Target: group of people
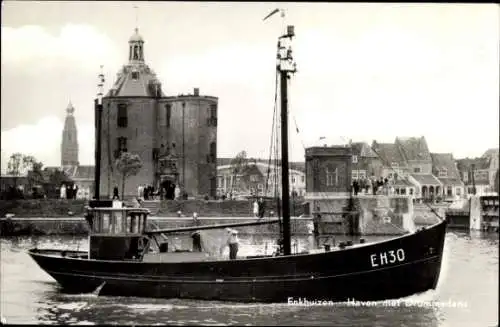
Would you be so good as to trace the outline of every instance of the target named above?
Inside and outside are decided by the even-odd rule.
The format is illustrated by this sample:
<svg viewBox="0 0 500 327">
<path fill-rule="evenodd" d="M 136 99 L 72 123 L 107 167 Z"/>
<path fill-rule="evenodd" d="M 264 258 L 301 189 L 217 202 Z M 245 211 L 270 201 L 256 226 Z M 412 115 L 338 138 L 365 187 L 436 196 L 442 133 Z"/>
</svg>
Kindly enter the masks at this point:
<svg viewBox="0 0 500 327">
<path fill-rule="evenodd" d="M 62 185 L 60 189 L 60 198 L 63 199 L 76 199 L 78 191 L 78 187 L 76 184 L 65 186 L 67 185 L 63 184 Z"/>
<path fill-rule="evenodd" d="M 254 217 L 263 218 L 265 213 L 265 203 L 263 199 L 264 198 L 259 198 L 258 202 L 256 199 L 253 203 L 253 211 Z"/>
<path fill-rule="evenodd" d="M 153 200 L 157 193 L 152 185 L 146 185 L 141 184 L 138 186 L 137 193 L 138 198 L 146 200 Z"/>
<path fill-rule="evenodd" d="M 352 190 L 354 195 L 358 195 L 359 193 L 363 194 L 367 194 L 380 195 L 384 194 L 386 195 L 394 193 L 394 188 L 392 187 L 392 183 L 388 178 L 384 178 L 380 177 L 378 179 L 372 176 L 371 178 L 362 177 L 361 179 L 357 180 L 358 179 L 353 180 L 352 185 Z"/>
</svg>

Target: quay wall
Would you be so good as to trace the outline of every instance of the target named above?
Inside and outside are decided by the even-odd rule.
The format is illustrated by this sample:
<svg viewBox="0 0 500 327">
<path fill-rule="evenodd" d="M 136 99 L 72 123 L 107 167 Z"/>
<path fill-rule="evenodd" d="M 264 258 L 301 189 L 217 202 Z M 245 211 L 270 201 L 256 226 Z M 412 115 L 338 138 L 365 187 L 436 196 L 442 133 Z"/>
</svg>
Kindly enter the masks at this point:
<svg viewBox="0 0 500 327">
<path fill-rule="evenodd" d="M 79 200 L 24 200 L 22 201 L 0 201 L 0 236 L 19 235 L 87 235 L 88 227 L 83 217 L 83 208 L 87 202 Z M 223 224 L 255 220 L 249 213 L 250 201 L 205 201 L 189 200 L 187 201 L 164 201 L 160 210 L 150 218 L 151 222 L 159 228 L 172 228 L 193 226 L 193 220 L 190 216 L 190 212 L 199 212 L 199 224 Z M 390 223 L 383 222 L 381 217 L 388 212 L 377 211 L 377 207 L 390 207 L 391 203 L 380 204 L 380 200 L 368 199 L 358 201 L 362 208 L 362 218 L 358 226 L 360 235 L 401 235 L 403 223 L 409 220 L 417 225 L 431 225 L 437 221 L 430 209 L 426 208 L 414 207 L 413 218 L 410 210 L 402 204 L 391 204 L 395 208 L 388 214 L 392 217 Z M 350 232 L 351 224 L 349 220 L 338 215 L 324 215 L 318 224 L 320 235 L 344 235 Z M 305 212 L 303 205 L 301 209 L 297 208 L 295 214 L 292 210 L 291 235 L 307 235 L 313 222 L 313 215 L 309 214 L 298 217 L 297 213 Z M 266 225 L 242 227 L 240 232 L 254 234 L 279 234 L 279 224 Z M 342 210 L 348 202 L 345 198 L 326 205 L 323 210 Z M 183 212 L 187 217 L 176 217 L 179 210 Z M 6 213 L 15 214 L 9 218 L 5 218 Z M 67 214 L 72 210 L 73 216 Z"/>
<path fill-rule="evenodd" d="M 177 217 L 177 212 L 180 211 L 186 216 L 191 216 L 195 212 L 201 217 L 245 217 L 252 216 L 252 202 L 248 200 L 233 200 L 215 201 L 193 200 L 165 200 L 160 202 L 159 211 L 154 215 L 161 217 Z M 4 217 L 8 214 L 13 214 L 16 218 L 65 217 L 71 216 L 78 217 L 83 217 L 86 200 L 48 199 L 39 199 L 37 200 L 0 200 L 0 217 Z M 292 216 L 299 216 L 303 214 L 303 204 L 296 202 L 291 205 L 290 212 Z M 265 206 L 267 214 L 271 211 L 277 212 L 277 207 L 275 202 L 267 201 Z"/>
</svg>

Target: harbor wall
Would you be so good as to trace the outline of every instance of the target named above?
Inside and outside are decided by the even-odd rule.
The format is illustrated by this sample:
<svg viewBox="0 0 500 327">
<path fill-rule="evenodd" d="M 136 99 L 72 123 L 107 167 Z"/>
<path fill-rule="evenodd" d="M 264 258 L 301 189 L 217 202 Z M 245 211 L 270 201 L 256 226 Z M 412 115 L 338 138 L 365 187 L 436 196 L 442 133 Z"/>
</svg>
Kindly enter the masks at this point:
<svg viewBox="0 0 500 327">
<path fill-rule="evenodd" d="M 87 223 L 84 218 L 0 218 L 0 236 L 42 235 L 87 235 L 89 230 Z M 150 217 L 149 220 L 148 229 L 166 229 L 196 226 L 192 218 L 173 218 Z M 239 227 L 238 230 L 241 234 L 264 235 L 272 235 L 279 234 L 279 224 L 269 224 L 267 225 L 249 226 Z M 218 224 L 228 224 L 255 221 L 254 217 L 224 218 L 202 217 L 198 219 L 198 226 Z M 292 235 L 307 235 L 309 230 L 308 225 L 313 221 L 309 218 L 297 218 L 295 217 L 291 219 L 291 231 Z"/>
<path fill-rule="evenodd" d="M 201 217 L 245 217 L 252 216 L 252 202 L 248 200 L 233 200 L 215 201 L 193 200 L 164 200 L 159 203 L 159 210 L 154 215 L 160 217 L 177 217 L 177 212 L 181 211 L 184 216 L 191 216 L 195 212 Z M 36 200 L 0 200 L 0 217 L 4 217 L 8 214 L 18 218 L 69 217 L 67 216 L 83 217 L 86 200 L 48 199 L 38 199 Z M 302 203 L 296 203 L 291 204 L 290 212 L 292 216 L 299 216 L 303 214 L 303 207 Z M 268 213 L 272 211 L 277 212 L 276 202 L 266 201 L 266 212 Z"/>
<path fill-rule="evenodd" d="M 26 200 L 24 201 L 12 201 L 11 205 L 6 205 L 4 201 L 0 201 L 2 216 L 0 220 L 0 236 L 17 235 L 87 235 L 88 227 L 83 217 L 84 201 L 52 200 L 42 200 L 36 201 Z M 324 214 L 318 224 L 320 235 L 345 235 L 350 233 L 362 235 L 400 235 L 408 226 L 404 224 L 413 223 L 417 225 L 430 225 L 437 222 L 435 215 L 429 208 L 416 208 L 412 211 L 411 203 L 406 203 L 400 199 L 385 200 L 381 198 L 358 197 L 358 203 L 361 213 L 357 227 L 353 226 L 352 222 L 341 215 L 330 215 Z M 183 204 L 180 200 L 176 205 L 166 206 L 157 214 L 149 219 L 160 228 L 173 228 L 193 226 L 194 222 L 191 217 L 177 217 L 177 211 L 182 210 L 187 216 L 190 212 L 200 212 L 199 220 L 200 224 L 223 224 L 256 220 L 249 215 L 249 201 L 221 201 L 217 205 L 208 201 L 187 200 Z M 294 216 L 291 221 L 291 233 L 297 235 L 307 235 L 313 223 L 313 215 L 309 214 L 301 217 Z M 261 234 L 279 234 L 279 224 L 267 225 L 243 227 L 240 233 Z M 349 203 L 348 197 L 341 199 L 337 199 L 330 203 L 324 203 L 323 211 L 343 211 Z M 15 214 L 9 218 L 4 218 L 7 213 Z M 384 216 L 390 216 L 390 221 L 384 221 Z M 68 211 L 73 211 L 73 216 L 68 215 Z M 203 215 L 203 210 L 207 211 L 209 215 Z M 170 216 L 164 217 L 166 211 Z M 230 203 L 237 204 L 233 208 Z M 303 206 L 301 212 L 305 212 Z"/>
</svg>

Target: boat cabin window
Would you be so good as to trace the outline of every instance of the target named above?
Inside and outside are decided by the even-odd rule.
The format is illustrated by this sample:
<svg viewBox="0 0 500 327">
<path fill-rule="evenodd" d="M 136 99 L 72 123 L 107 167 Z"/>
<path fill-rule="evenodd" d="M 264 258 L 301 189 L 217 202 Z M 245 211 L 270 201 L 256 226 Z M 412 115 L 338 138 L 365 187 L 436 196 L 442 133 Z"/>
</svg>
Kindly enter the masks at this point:
<svg viewBox="0 0 500 327">
<path fill-rule="evenodd" d="M 146 214 L 139 212 L 128 212 L 125 210 L 114 210 L 112 211 L 96 211 L 94 215 L 92 227 L 92 233 L 107 234 L 140 234 L 144 231 L 146 220 Z"/>
</svg>

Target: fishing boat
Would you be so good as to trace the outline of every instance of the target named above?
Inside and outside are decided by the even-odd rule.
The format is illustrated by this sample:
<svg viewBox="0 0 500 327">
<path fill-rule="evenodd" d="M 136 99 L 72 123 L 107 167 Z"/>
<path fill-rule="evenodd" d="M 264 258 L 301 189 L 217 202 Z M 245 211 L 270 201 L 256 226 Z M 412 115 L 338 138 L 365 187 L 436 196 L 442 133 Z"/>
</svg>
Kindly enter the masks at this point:
<svg viewBox="0 0 500 327">
<path fill-rule="evenodd" d="M 350 300 L 365 301 L 395 299 L 435 289 L 439 281 L 446 230 L 446 223 L 443 219 L 433 225 L 386 240 L 370 243 L 347 244 L 343 246 L 303 252 L 292 251 L 291 240 L 288 152 L 287 107 L 287 81 L 296 70 L 290 50 L 281 45 L 281 40 L 291 40 L 295 35 L 293 26 L 288 26 L 285 33 L 279 38 L 278 47 L 277 76 L 279 76 L 281 111 L 281 218 L 276 219 L 266 218 L 250 222 L 188 227 L 173 229 L 148 229 L 149 212 L 146 208 L 112 207 L 112 200 L 100 200 L 99 195 L 100 149 L 96 148 L 96 198 L 89 202 L 86 218 L 89 224 L 89 251 L 69 251 L 31 248 L 28 253 L 38 265 L 58 282 L 64 291 L 76 293 L 96 292 L 100 295 L 175 298 L 248 302 L 286 302 L 293 299 L 323 300 L 341 302 Z M 182 251 L 171 249 L 161 236 L 174 232 L 188 232 L 258 225 L 280 224 L 280 250 L 272 255 L 239 256 L 233 259 L 209 256 L 199 246 L 199 238 L 193 235 L 193 249 Z M 103 107 L 98 104 L 96 112 L 97 145 L 100 141 L 100 113 Z"/>
</svg>

